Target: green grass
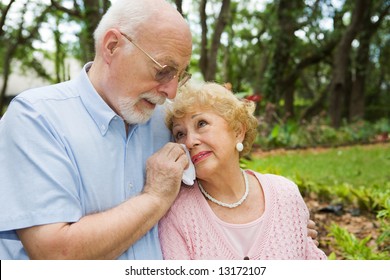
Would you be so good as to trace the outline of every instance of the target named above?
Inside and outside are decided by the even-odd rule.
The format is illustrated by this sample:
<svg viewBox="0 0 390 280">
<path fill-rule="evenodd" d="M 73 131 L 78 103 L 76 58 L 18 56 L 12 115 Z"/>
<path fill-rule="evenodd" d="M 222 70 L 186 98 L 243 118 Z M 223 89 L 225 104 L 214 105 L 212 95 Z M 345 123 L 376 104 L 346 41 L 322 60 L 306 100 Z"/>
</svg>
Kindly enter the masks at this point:
<svg viewBox="0 0 390 280">
<path fill-rule="evenodd" d="M 379 145 L 359 146 L 335 148 L 324 150 L 316 150 L 286 151 L 286 153 L 270 155 L 259 157 L 254 154 L 251 161 L 244 161 L 245 168 L 253 169 L 262 173 L 273 173 L 282 175 L 294 179 L 297 175 L 306 179 L 312 181 L 326 185 L 331 185 L 343 183 L 348 183 L 357 186 L 370 186 L 375 184 L 382 185 L 390 181 L 390 143 Z"/>
</svg>

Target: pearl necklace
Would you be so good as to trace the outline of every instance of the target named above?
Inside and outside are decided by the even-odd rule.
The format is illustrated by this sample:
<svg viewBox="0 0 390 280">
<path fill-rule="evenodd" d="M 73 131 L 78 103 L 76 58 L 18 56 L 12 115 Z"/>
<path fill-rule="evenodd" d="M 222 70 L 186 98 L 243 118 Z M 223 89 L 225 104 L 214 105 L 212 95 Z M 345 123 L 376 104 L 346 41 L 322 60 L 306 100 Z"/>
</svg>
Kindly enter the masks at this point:
<svg viewBox="0 0 390 280">
<path fill-rule="evenodd" d="M 198 180 L 198 185 L 200 190 L 205 197 L 211 201 L 221 206 L 229 208 L 233 208 L 237 207 L 243 203 L 247 197 L 249 192 L 249 187 L 247 175 L 245 171 L 243 170 L 241 170 L 244 177 L 245 185 L 245 192 L 242 198 L 238 201 L 234 203 L 225 203 L 218 200 L 214 198 L 204 190 L 200 182 Z"/>
</svg>

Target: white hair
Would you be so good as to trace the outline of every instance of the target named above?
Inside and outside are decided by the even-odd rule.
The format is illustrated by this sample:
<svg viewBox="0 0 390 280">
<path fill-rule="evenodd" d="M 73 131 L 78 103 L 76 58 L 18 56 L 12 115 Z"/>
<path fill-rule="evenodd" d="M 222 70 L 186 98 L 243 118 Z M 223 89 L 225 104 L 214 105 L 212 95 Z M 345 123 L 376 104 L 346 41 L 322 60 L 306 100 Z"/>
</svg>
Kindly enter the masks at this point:
<svg viewBox="0 0 390 280">
<path fill-rule="evenodd" d="M 157 5 L 152 5 L 157 1 L 137 0 L 116 0 L 110 7 L 104 15 L 94 33 L 95 47 L 97 51 L 97 47 L 101 42 L 106 31 L 111 28 L 115 28 L 129 35 L 129 36 L 136 37 L 138 29 L 148 18 L 152 16 L 154 12 L 158 9 Z"/>
</svg>

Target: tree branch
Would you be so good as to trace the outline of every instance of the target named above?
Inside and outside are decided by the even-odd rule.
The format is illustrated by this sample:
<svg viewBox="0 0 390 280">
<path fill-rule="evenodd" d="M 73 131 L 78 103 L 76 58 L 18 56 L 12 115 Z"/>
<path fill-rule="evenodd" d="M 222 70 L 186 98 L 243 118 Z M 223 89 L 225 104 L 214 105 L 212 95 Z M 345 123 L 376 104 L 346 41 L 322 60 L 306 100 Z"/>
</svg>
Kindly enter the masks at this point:
<svg viewBox="0 0 390 280">
<path fill-rule="evenodd" d="M 11 0 L 4 10 L 2 8 L 1 10 L 2 12 L 0 20 L 0 37 L 2 37 L 4 33 L 4 31 L 3 26 L 4 26 L 7 15 L 12 5 L 16 0 Z"/>
<path fill-rule="evenodd" d="M 51 4 L 57 9 L 63 12 L 80 19 L 82 18 L 82 14 L 80 10 L 79 6 L 77 3 L 77 1 L 73 1 L 75 9 L 70 9 L 66 8 L 59 3 L 55 0 L 51 0 Z"/>
</svg>

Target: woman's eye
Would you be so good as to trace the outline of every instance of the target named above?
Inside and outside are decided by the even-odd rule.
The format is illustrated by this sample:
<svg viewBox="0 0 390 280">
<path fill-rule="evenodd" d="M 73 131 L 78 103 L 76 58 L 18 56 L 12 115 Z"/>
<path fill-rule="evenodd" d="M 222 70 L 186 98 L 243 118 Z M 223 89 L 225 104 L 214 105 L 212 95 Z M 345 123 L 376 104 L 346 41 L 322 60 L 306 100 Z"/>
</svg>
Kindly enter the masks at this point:
<svg viewBox="0 0 390 280">
<path fill-rule="evenodd" d="M 202 120 L 198 122 L 198 127 L 202 127 L 208 124 L 207 123 L 207 122 L 203 120 Z"/>
<path fill-rule="evenodd" d="M 184 133 L 180 132 L 177 132 L 175 136 L 176 141 L 182 139 L 180 138 L 184 137 Z"/>
</svg>

